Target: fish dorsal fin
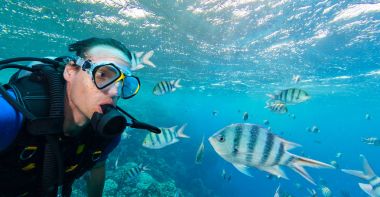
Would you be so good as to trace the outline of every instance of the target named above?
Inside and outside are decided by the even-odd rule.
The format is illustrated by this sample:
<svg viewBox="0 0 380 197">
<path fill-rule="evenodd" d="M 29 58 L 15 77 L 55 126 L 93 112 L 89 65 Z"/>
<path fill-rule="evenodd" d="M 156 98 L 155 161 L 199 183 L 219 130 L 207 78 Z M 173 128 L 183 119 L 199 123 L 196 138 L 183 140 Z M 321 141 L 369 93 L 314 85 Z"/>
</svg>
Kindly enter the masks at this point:
<svg viewBox="0 0 380 197">
<path fill-rule="evenodd" d="M 377 196 L 373 190 L 372 186 L 370 184 L 358 183 L 361 189 L 365 192 L 370 196 L 373 197 L 377 197 L 378 195 Z"/>
<path fill-rule="evenodd" d="M 239 171 L 244 174 L 248 176 L 253 177 L 252 173 L 250 172 L 250 168 L 248 166 L 241 164 L 233 164 L 234 167 Z"/>
<path fill-rule="evenodd" d="M 292 142 L 282 139 L 283 140 L 281 140 L 284 146 L 285 151 L 286 150 L 290 150 L 297 147 L 301 147 L 302 145 Z"/>
<path fill-rule="evenodd" d="M 364 155 L 359 155 L 362 157 L 363 161 L 363 163 L 364 173 L 371 178 L 375 176 L 376 176 L 376 175 L 371 167 L 368 162 Z"/>
<path fill-rule="evenodd" d="M 168 129 L 172 132 L 175 132 L 175 130 L 177 127 L 177 125 L 173 126 Z"/>
<path fill-rule="evenodd" d="M 288 178 L 281 168 L 277 165 L 275 166 L 262 166 L 258 167 L 259 169 L 267 172 L 278 177 L 279 177 L 283 178 L 288 179 Z"/>
</svg>

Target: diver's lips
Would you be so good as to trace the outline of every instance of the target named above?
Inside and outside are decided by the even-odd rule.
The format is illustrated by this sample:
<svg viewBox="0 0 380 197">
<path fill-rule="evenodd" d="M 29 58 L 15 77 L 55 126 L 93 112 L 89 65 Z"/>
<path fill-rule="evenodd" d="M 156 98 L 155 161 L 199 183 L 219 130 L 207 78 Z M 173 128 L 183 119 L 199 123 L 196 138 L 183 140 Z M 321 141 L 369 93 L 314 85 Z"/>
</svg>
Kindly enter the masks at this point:
<svg viewBox="0 0 380 197">
<path fill-rule="evenodd" d="M 103 114 L 103 111 L 100 105 L 98 105 L 96 111 L 95 112 L 102 114 Z"/>
</svg>

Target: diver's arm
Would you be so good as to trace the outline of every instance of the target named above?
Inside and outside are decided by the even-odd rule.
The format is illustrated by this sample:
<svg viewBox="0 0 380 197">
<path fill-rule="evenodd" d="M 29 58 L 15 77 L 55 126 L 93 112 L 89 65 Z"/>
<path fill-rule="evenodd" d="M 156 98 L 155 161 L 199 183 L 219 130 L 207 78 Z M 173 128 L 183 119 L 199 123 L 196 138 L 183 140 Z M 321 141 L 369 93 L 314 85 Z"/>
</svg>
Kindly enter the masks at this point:
<svg viewBox="0 0 380 197">
<path fill-rule="evenodd" d="M 23 121 L 23 116 L 21 112 L 16 111 L 12 105 L 8 103 L 8 102 L 0 93 L 0 148 L 0 152 L 4 150 L 12 144 L 12 143 L 16 138 L 17 135 L 20 131 L 22 127 Z M 11 90 L 7 90 L 8 94 L 14 98 L 15 98 L 15 94 Z"/>
<path fill-rule="evenodd" d="M 87 181 L 87 189 L 88 197 L 100 197 L 102 196 L 105 180 L 105 160 L 96 164 L 91 170 L 89 174 L 90 175 Z"/>
</svg>

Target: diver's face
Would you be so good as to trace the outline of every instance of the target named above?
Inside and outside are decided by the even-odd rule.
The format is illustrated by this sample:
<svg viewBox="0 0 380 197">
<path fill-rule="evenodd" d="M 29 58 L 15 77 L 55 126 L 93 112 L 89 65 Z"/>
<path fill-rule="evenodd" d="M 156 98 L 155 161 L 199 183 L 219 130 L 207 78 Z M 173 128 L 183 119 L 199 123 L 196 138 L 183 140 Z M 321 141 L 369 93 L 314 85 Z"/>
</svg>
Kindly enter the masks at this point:
<svg viewBox="0 0 380 197">
<path fill-rule="evenodd" d="M 96 112 L 102 113 L 101 105 L 108 104 L 116 105 L 117 102 L 120 97 L 121 89 L 121 82 L 114 83 L 101 90 L 97 88 L 92 80 L 91 75 L 87 71 L 83 71 L 81 68 L 77 67 L 75 72 L 73 72 L 73 76 L 69 78 L 71 80 L 67 80 L 67 85 L 68 97 L 73 112 L 75 121 L 80 125 L 83 124 L 92 117 L 93 113 Z M 105 62 L 103 61 L 113 62 L 119 65 L 123 65 L 127 66 L 128 63 L 123 54 L 119 50 L 111 48 L 95 48 L 95 50 L 90 49 L 89 52 L 85 54 L 85 59 L 91 60 L 95 64 L 99 62 Z"/>
</svg>

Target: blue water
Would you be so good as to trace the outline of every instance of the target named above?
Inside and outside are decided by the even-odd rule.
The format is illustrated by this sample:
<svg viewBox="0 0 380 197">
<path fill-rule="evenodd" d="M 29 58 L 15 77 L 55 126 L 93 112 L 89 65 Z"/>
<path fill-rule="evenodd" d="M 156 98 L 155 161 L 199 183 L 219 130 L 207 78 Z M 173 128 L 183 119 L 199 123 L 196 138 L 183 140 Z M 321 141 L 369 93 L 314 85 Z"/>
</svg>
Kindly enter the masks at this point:
<svg viewBox="0 0 380 197">
<path fill-rule="evenodd" d="M 269 1 L 241 0 L 156 1 L 140 0 L 133 1 L 103 0 L 18 1 L 4 0 L 0 9 L 0 58 L 24 56 L 52 56 L 67 55 L 67 44 L 92 36 L 116 38 L 126 44 L 133 51 L 156 51 L 152 59 L 158 68 L 146 67 L 136 72 L 143 84 L 138 96 L 119 104 L 142 120 L 163 127 L 169 127 L 189 123 L 185 131 L 191 138 L 159 150 L 151 150 L 141 147 L 146 131 L 128 130 L 132 138 L 125 139 L 109 158 L 108 178 L 112 179 L 117 170 L 112 167 L 118 156 L 120 167 L 128 162 L 149 164 L 151 170 L 146 172 L 159 182 L 174 180 L 176 189 L 186 196 L 272 196 L 280 183 L 281 190 L 294 196 L 308 196 L 306 188 L 315 189 L 321 197 L 321 184 L 329 187 L 334 196 L 341 196 L 341 191 L 346 191 L 352 196 L 367 196 L 356 183 L 364 181 L 336 170 L 306 168 L 318 185 L 314 186 L 288 168 L 283 168 L 290 179 L 268 179 L 265 172 L 256 170 L 253 178 L 245 176 L 216 154 L 209 143 L 205 140 L 205 156 L 202 165 L 194 165 L 195 154 L 203 136 L 207 138 L 220 129 L 230 124 L 241 122 L 243 113 L 249 112 L 249 122 L 262 125 L 265 119 L 269 120 L 273 132 L 290 141 L 304 146 L 289 151 L 324 162 L 337 161 L 341 168 L 362 170 L 360 154 L 364 154 L 375 171 L 380 173 L 379 147 L 362 143 L 362 137 L 380 137 L 380 86 L 380 1 L 309 1 L 273 0 Z M 295 114 L 295 120 L 286 115 L 275 114 L 263 108 L 267 99 L 266 94 L 293 87 L 304 89 L 312 96 L 310 101 L 289 107 L 289 113 Z M 156 83 L 163 80 L 180 79 L 183 87 L 173 93 L 162 96 L 154 96 L 151 91 Z M 223 168 L 232 176 L 231 182 L 227 182 L 220 176 Z M 8 77 L 13 71 L 2 71 L 0 82 L 6 82 Z M 314 125 L 320 128 L 320 133 L 310 133 L 305 129 Z M 301 81 L 296 84 L 291 81 L 292 75 L 301 75 Z M 125 186 L 121 184 L 118 188 L 131 190 L 137 185 L 131 184 Z M 367 113 L 371 115 L 371 120 L 364 119 Z M 338 152 L 342 153 L 342 158 L 335 158 Z M 216 116 L 211 115 L 214 110 L 218 112 Z"/>
</svg>

